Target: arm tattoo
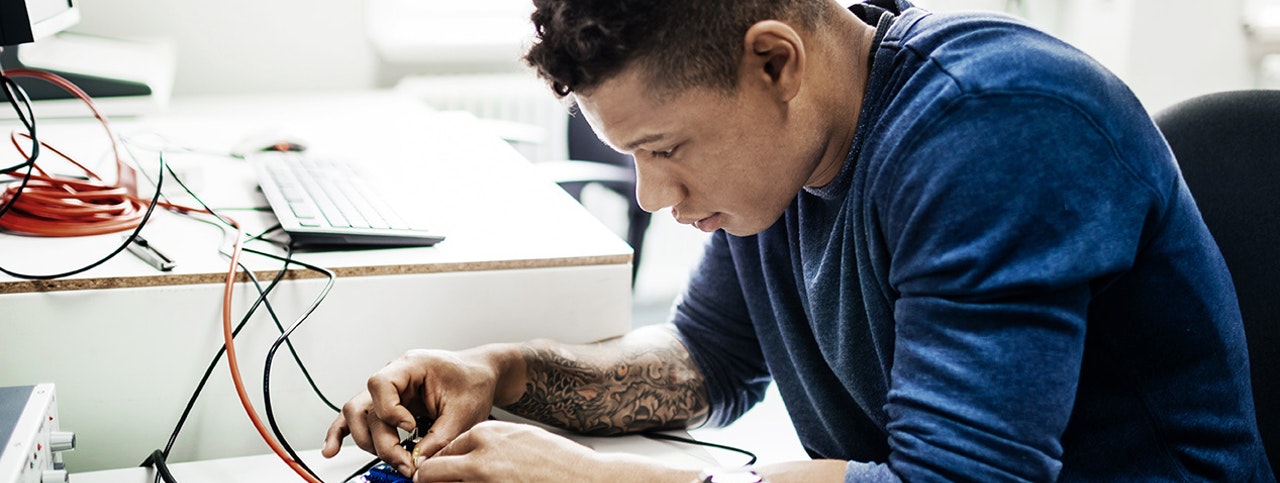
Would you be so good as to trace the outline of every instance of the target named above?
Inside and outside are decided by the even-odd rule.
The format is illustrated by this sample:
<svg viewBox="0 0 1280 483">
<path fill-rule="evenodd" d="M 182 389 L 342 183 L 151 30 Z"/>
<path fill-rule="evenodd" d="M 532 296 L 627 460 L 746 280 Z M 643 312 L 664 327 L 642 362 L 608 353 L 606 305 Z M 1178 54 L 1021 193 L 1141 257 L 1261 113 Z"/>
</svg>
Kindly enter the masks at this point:
<svg viewBox="0 0 1280 483">
<path fill-rule="evenodd" d="M 700 421 L 707 415 L 709 403 L 704 380 L 683 345 L 667 331 L 660 337 L 630 335 L 591 345 L 571 346 L 542 342 L 527 345 L 521 349 L 527 368 L 526 390 L 519 400 L 506 408 L 512 413 L 544 423 L 586 434 L 609 435 L 659 428 L 685 427 Z"/>
</svg>

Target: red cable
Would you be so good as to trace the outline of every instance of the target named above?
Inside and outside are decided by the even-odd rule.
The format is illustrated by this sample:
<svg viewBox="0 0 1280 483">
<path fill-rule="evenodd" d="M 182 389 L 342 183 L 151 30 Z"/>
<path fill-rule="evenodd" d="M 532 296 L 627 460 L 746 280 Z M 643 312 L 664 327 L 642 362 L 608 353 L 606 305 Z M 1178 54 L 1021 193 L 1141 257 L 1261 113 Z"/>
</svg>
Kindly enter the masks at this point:
<svg viewBox="0 0 1280 483">
<path fill-rule="evenodd" d="M 136 172 L 121 159 L 118 144 L 107 120 L 86 93 L 69 81 L 52 73 L 27 69 L 15 69 L 2 72 L 10 77 L 35 77 L 55 84 L 83 100 L 107 131 L 117 166 L 117 184 L 107 184 L 96 174 L 57 149 L 41 141 L 42 145 L 83 170 L 91 179 L 87 181 L 49 175 L 33 164 L 34 171 L 14 206 L 0 220 L 0 227 L 44 236 L 76 236 L 116 232 L 137 227 L 149 201 L 136 196 Z M 234 219 L 218 216 L 237 230 L 224 286 L 222 316 L 227 360 L 238 398 L 256 430 L 276 455 L 305 480 L 311 483 L 323 483 L 289 456 L 281 444 L 272 436 L 255 411 L 244 388 L 234 346 L 231 308 L 244 231 Z M 161 207 L 187 213 L 198 212 L 214 215 L 209 210 L 193 208 L 166 202 L 157 202 Z M 0 205 L 10 202 L 16 194 L 17 186 L 12 186 L 0 196 Z M 28 158 L 18 141 L 19 135 L 31 139 L 29 135 L 14 133 L 10 138 L 24 158 Z M 8 173 L 17 178 L 25 177 Z"/>
<path fill-rule="evenodd" d="M 91 179 L 85 180 L 70 177 L 49 175 L 33 164 L 34 171 L 26 185 L 11 184 L 0 195 L 0 205 L 12 204 L 0 221 L 0 228 L 43 236 L 79 236 L 111 233 L 135 228 L 142 218 L 150 201 L 136 197 L 136 172 L 122 160 L 118 144 L 107 119 L 83 90 L 61 77 L 51 73 L 30 69 L 13 69 L 3 72 L 7 77 L 28 77 L 40 79 L 60 87 L 83 101 L 103 127 L 110 140 L 117 170 L 116 183 L 110 184 L 103 182 L 102 178 L 64 153 L 43 142 L 39 144 L 81 169 Z M 23 158 L 30 158 L 19 142 L 19 137 L 31 139 L 30 135 L 14 132 L 10 140 Z M 26 177 L 10 171 L 9 177 L 20 178 Z"/>
<path fill-rule="evenodd" d="M 252 406 L 247 394 L 241 377 L 235 350 L 231 311 L 232 296 L 239 256 L 241 252 L 241 240 L 243 236 L 243 232 L 237 223 L 232 220 L 228 219 L 237 232 L 232 250 L 230 268 L 226 279 L 223 300 L 223 330 L 228 364 L 237 394 L 246 413 L 261 436 L 277 456 L 287 464 L 300 476 L 305 480 L 312 483 L 323 483 L 306 471 L 300 463 L 290 457 L 281 444 L 272 437 Z"/>
</svg>

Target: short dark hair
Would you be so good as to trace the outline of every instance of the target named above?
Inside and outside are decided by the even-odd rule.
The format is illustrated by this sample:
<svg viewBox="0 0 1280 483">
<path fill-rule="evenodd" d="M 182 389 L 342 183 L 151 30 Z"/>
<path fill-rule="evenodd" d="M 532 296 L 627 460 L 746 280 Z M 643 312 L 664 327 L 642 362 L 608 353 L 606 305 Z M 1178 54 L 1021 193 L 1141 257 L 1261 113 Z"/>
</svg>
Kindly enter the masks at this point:
<svg viewBox="0 0 1280 483">
<path fill-rule="evenodd" d="M 828 0 L 533 0 L 537 10 L 531 16 L 538 38 L 525 56 L 525 62 L 550 84 L 554 92 L 562 97 L 574 92 L 589 91 L 635 63 L 644 69 L 651 87 L 662 93 L 678 92 L 691 87 L 707 87 L 727 93 L 735 92 L 737 72 L 743 38 L 749 27 L 762 20 L 772 19 L 793 22 L 810 31 L 825 20 Z"/>
</svg>

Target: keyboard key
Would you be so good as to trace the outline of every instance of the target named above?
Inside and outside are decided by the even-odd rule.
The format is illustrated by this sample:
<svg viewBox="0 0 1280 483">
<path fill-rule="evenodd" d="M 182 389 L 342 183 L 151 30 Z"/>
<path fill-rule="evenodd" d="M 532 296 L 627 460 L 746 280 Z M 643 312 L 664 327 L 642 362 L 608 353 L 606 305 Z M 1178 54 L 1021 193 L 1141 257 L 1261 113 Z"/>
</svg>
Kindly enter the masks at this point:
<svg viewBox="0 0 1280 483">
<path fill-rule="evenodd" d="M 431 245 L 443 239 L 440 235 L 409 220 L 381 195 L 389 190 L 417 188 L 399 188 L 376 185 L 366 179 L 361 169 L 341 160 L 324 158 L 297 152 L 263 153 L 248 158 L 258 175 L 262 190 L 285 231 L 289 233 L 295 244 L 406 245 Z"/>
</svg>

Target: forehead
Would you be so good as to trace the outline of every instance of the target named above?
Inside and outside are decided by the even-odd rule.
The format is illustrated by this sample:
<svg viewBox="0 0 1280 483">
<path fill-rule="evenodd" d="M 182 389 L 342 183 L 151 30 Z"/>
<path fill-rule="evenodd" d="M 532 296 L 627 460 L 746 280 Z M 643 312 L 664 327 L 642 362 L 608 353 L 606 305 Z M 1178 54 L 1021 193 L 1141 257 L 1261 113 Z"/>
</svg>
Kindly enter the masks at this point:
<svg viewBox="0 0 1280 483">
<path fill-rule="evenodd" d="M 674 92 L 663 91 L 654 88 L 638 68 L 630 68 L 609 79 L 587 92 L 574 94 L 578 109 L 586 118 L 599 137 L 616 149 L 626 152 L 632 151 L 647 142 L 652 142 L 679 129 L 687 116 L 693 115 L 705 119 L 710 115 L 707 96 L 714 95 L 697 88 Z"/>
</svg>

